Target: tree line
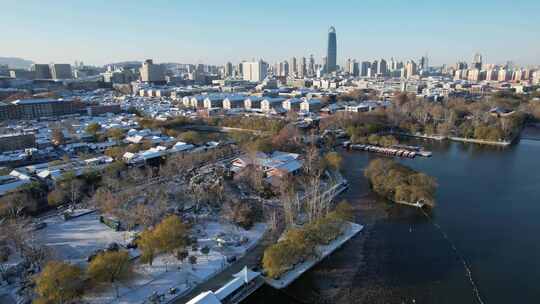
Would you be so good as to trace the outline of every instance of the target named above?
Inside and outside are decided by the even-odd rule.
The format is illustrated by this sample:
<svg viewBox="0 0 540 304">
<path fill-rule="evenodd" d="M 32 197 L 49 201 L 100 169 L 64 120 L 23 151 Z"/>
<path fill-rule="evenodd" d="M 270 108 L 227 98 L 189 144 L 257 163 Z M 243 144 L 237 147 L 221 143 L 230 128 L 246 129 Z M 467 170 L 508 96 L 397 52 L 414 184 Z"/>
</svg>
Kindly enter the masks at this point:
<svg viewBox="0 0 540 304">
<path fill-rule="evenodd" d="M 314 258 L 318 255 L 317 246 L 322 245 L 326 245 L 344 233 L 347 222 L 352 220 L 352 206 L 345 202 L 342 202 L 337 205 L 335 210 L 320 218 L 298 228 L 290 228 L 284 235 L 283 239 L 268 247 L 264 253 L 262 262 L 266 275 L 271 278 L 277 278 L 298 264 L 310 258 Z"/>
<path fill-rule="evenodd" d="M 529 97 L 525 97 L 518 95 L 498 92 L 475 101 L 452 97 L 442 102 L 433 102 L 419 99 L 415 96 L 402 93 L 395 96 L 390 106 L 365 113 L 351 113 L 341 112 L 321 121 L 321 129 L 336 127 L 344 129 L 357 142 L 363 141 L 372 134 L 388 131 L 395 131 L 413 134 L 429 135 L 450 136 L 493 141 L 504 141 L 512 139 L 519 133 L 526 120 L 540 121 L 540 103 Z M 489 111 L 496 108 L 506 111 L 507 115 Z"/>
</svg>

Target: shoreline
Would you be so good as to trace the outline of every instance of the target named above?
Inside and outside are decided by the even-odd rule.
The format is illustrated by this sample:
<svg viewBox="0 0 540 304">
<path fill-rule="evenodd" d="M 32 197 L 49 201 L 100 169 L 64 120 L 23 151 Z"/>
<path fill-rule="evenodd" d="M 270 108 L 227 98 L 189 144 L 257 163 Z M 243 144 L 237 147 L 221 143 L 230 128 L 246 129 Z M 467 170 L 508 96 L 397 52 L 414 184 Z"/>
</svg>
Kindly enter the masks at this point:
<svg viewBox="0 0 540 304">
<path fill-rule="evenodd" d="M 275 279 L 265 278 L 266 282 L 271 286 L 277 289 L 285 288 L 298 279 L 301 275 L 310 270 L 320 262 L 340 248 L 352 238 L 363 230 L 364 226 L 356 223 L 349 222 L 346 230 L 341 236 L 337 238 L 329 244 L 323 246 L 319 245 L 317 249 L 321 252 L 320 256 L 314 259 L 311 259 L 300 264 L 281 276 L 279 279 Z"/>
<path fill-rule="evenodd" d="M 463 142 L 479 144 L 488 145 L 502 146 L 506 147 L 512 144 L 514 140 L 508 141 L 491 141 L 479 139 L 468 138 L 451 136 L 433 135 L 427 135 L 415 134 L 396 132 L 389 132 L 392 134 L 402 136 L 412 137 L 426 139 L 436 140 L 438 141 L 447 140 L 459 142 Z"/>
</svg>

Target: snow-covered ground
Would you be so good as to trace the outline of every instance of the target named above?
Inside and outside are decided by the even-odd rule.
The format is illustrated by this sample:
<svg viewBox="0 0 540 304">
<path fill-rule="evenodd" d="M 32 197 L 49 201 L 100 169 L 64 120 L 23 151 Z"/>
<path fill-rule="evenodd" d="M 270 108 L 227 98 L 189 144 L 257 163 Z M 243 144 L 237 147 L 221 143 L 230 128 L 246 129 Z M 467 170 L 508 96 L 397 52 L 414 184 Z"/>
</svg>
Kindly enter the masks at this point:
<svg viewBox="0 0 540 304">
<path fill-rule="evenodd" d="M 133 279 L 119 286 L 120 297 L 117 298 L 113 287 L 99 293 L 89 294 L 83 299 L 85 303 L 97 304 L 108 303 L 118 303 L 122 304 L 145 303 L 154 295 L 162 295 L 161 300 L 164 303 L 193 288 L 198 284 L 205 281 L 222 270 L 229 265 L 225 258 L 232 255 L 239 257 L 243 255 L 259 241 L 268 227 L 261 223 L 255 224 L 251 230 L 247 231 L 234 225 L 215 222 L 209 222 L 195 226 L 193 230 L 199 232 L 198 243 L 199 250 L 194 252 L 190 250 L 189 254 L 197 257 L 196 265 L 191 265 L 187 259 L 181 262 L 171 255 L 161 255 L 155 259 L 152 266 L 139 264 L 135 267 Z M 229 235 L 234 234 L 245 237 L 249 240 L 245 244 L 225 248 L 219 247 L 214 239 L 219 234 L 224 232 Z M 211 249 L 209 255 L 204 255 L 200 251 L 205 245 Z M 172 287 L 176 289 L 175 295 L 169 293 Z"/>
<path fill-rule="evenodd" d="M 52 249 L 53 253 L 55 259 L 80 264 L 85 264 L 87 257 L 100 249 L 108 248 L 106 247 L 113 242 L 124 246 L 131 238 L 133 232 L 119 231 L 115 231 L 99 221 L 99 214 L 95 212 L 83 214 L 90 211 L 77 210 L 84 215 L 65 221 L 62 215 L 58 215 L 42 220 L 48 225 L 43 229 L 36 231 L 36 240 L 42 244 Z"/>
<path fill-rule="evenodd" d="M 266 278 L 267 283 L 273 287 L 279 289 L 286 287 L 295 280 L 301 275 L 312 267 L 320 261 L 340 247 L 351 238 L 362 230 L 364 226 L 354 223 L 349 223 L 349 224 L 343 234 L 329 244 L 324 246 L 318 246 L 317 249 L 320 254 L 319 258 L 315 259 L 310 259 L 301 264 L 297 265 L 292 269 L 286 273 L 282 275 L 279 279 L 273 280 L 275 279 Z"/>
</svg>

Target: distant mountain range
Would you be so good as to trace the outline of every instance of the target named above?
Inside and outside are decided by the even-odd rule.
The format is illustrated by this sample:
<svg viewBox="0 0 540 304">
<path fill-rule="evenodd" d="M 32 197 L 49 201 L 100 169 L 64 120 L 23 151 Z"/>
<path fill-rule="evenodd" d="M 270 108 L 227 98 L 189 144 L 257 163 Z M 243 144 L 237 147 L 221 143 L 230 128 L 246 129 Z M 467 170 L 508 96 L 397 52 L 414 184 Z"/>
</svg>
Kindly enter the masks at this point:
<svg viewBox="0 0 540 304">
<path fill-rule="evenodd" d="M 11 68 L 17 68 L 26 69 L 30 67 L 34 62 L 33 61 L 15 57 L 0 57 L 0 65 L 6 65 L 6 64 Z"/>
</svg>

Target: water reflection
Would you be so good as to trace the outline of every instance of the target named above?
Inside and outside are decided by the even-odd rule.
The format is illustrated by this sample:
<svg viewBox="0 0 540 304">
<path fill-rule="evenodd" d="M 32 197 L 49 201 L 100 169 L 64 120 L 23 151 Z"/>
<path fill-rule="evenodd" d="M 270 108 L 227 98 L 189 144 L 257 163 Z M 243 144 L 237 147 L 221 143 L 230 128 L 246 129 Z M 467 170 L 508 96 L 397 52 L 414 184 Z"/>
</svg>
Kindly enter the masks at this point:
<svg viewBox="0 0 540 304">
<path fill-rule="evenodd" d="M 425 141 L 412 139 L 407 143 L 422 145 L 435 153 L 432 158 L 402 159 L 398 161 L 436 177 L 440 186 L 437 195 L 437 205 L 429 215 L 445 232 L 468 263 L 486 303 L 536 303 L 540 297 L 537 283 L 540 279 L 540 250 L 537 234 L 540 229 L 540 160 L 540 141 L 522 139 L 518 144 L 506 148 L 445 141 Z M 311 303 L 412 303 L 413 298 L 417 303 L 476 303 L 471 287 L 462 264 L 448 243 L 420 211 L 414 208 L 392 205 L 368 192 L 367 183 L 362 174 L 362 168 L 377 155 L 365 152 L 344 152 L 345 174 L 352 187 L 343 196 L 355 206 L 357 220 L 367 225 L 366 229 L 341 249 L 304 275 L 284 291 L 291 299 L 299 299 Z M 273 299 L 272 291 L 265 290 L 264 297 Z M 277 303 L 287 303 L 287 299 L 280 298 Z"/>
</svg>

